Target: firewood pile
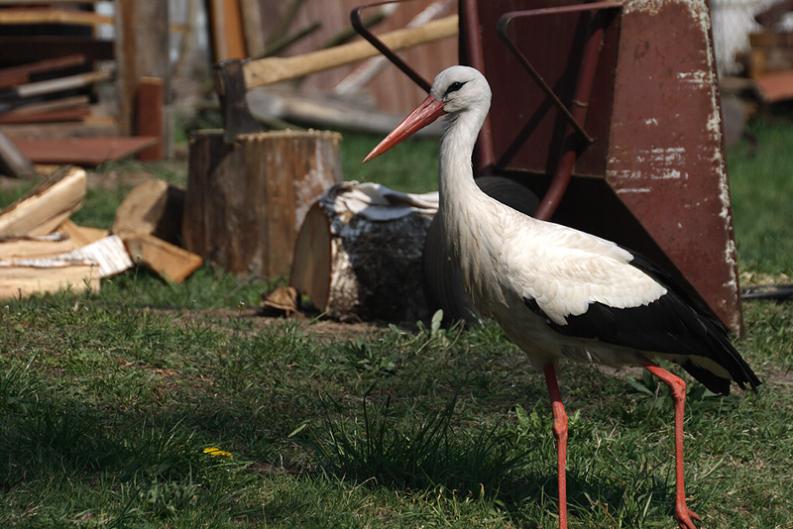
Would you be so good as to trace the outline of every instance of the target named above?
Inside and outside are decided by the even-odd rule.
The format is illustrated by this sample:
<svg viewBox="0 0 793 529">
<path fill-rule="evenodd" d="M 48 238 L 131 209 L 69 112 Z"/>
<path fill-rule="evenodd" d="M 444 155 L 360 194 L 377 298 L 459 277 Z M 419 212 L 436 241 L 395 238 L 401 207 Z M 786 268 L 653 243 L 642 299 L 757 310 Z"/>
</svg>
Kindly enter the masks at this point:
<svg viewBox="0 0 793 529">
<path fill-rule="evenodd" d="M 0 299 L 19 298 L 34 294 L 70 290 L 74 292 L 99 291 L 102 279 L 125 271 L 135 264 L 147 267 L 169 282 L 181 282 L 202 265 L 202 258 L 177 246 L 174 242 L 178 239 L 184 192 L 159 180 L 147 180 L 132 190 L 118 209 L 112 229 L 106 230 L 76 225 L 70 218 L 82 205 L 87 189 L 87 174 L 82 168 L 68 167 L 57 171 L 31 192 L 0 212 Z"/>
<path fill-rule="evenodd" d="M 34 164 L 75 164 L 91 166 L 137 154 L 143 159 L 161 159 L 166 148 L 162 117 L 168 62 L 168 31 L 167 2 L 136 2 L 125 0 L 109 3 L 90 1 L 65 2 L 61 1 L 22 0 L 0 3 L 0 46 L 4 51 L 0 56 L 0 172 L 17 177 L 31 177 Z M 147 24 L 147 20 L 158 17 L 158 10 L 167 13 L 162 23 Z M 99 4 L 105 5 L 111 9 L 97 11 Z M 141 4 L 160 4 L 156 8 Z M 138 119 L 142 111 L 147 119 Z M 145 38 L 135 32 L 145 31 Z"/>
</svg>

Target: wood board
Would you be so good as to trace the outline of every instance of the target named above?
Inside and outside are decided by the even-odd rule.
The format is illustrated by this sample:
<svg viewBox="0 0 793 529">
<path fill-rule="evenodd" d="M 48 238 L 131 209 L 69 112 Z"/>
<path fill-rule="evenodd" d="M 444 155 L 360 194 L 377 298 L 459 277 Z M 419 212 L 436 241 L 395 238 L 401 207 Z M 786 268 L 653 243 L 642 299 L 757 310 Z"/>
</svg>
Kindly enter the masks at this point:
<svg viewBox="0 0 793 529">
<path fill-rule="evenodd" d="M 58 139 L 36 138 L 21 138 L 14 140 L 19 150 L 35 163 L 76 164 L 94 166 L 110 161 L 116 161 L 130 156 L 158 142 L 156 137 L 102 137 L 100 138 L 68 138 Z"/>
</svg>

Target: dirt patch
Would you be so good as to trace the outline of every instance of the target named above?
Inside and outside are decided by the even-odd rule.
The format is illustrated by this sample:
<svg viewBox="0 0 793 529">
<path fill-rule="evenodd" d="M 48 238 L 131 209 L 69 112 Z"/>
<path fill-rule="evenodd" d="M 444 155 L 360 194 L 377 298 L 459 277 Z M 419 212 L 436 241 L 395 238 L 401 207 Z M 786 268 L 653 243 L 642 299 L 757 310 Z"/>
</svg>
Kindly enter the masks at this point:
<svg viewBox="0 0 793 529">
<path fill-rule="evenodd" d="M 265 329 L 270 329 L 280 325 L 294 323 L 307 333 L 323 341 L 347 340 L 357 338 L 370 338 L 385 332 L 386 326 L 381 324 L 357 322 L 349 323 L 318 319 L 299 315 L 290 318 L 263 316 L 255 309 L 234 309 L 225 308 L 221 309 L 186 310 L 158 309 L 151 311 L 166 314 L 171 317 L 173 322 L 178 325 L 205 324 L 219 331 L 232 332 L 239 332 L 238 328 L 229 324 L 242 319 L 250 328 L 250 332 L 255 333 Z"/>
</svg>

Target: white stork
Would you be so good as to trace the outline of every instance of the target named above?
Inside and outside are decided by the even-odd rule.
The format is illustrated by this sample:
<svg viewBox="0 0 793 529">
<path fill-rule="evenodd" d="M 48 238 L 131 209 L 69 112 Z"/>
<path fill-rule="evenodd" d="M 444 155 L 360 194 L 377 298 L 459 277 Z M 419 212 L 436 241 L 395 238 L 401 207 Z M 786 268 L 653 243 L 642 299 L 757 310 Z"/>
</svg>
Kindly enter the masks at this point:
<svg viewBox="0 0 793 529">
<path fill-rule="evenodd" d="M 675 516 L 681 529 L 696 529 L 694 521 L 701 518 L 687 507 L 684 483 L 683 450 L 683 424 L 686 384 L 682 379 L 653 363 L 656 357 L 676 362 L 714 393 L 729 394 L 731 381 L 754 388 L 761 383 L 729 341 L 726 329 L 695 293 L 643 259 L 610 241 L 564 226 L 537 220 L 513 210 L 482 192 L 474 182 L 471 160 L 475 141 L 489 109 L 492 91 L 483 75 L 473 68 L 453 65 L 436 76 L 430 95 L 365 158 L 367 162 L 443 115 L 447 118 L 440 150 L 440 216 L 451 253 L 459 262 L 465 287 L 478 311 L 497 320 L 508 336 L 528 354 L 534 366 L 544 372 L 553 411 L 553 433 L 556 438 L 560 529 L 567 529 L 565 466 L 566 462 L 567 420 L 556 377 L 556 364 L 561 357 L 618 366 L 629 365 L 642 366 L 670 387 L 675 403 L 675 439 L 676 479 Z"/>
</svg>

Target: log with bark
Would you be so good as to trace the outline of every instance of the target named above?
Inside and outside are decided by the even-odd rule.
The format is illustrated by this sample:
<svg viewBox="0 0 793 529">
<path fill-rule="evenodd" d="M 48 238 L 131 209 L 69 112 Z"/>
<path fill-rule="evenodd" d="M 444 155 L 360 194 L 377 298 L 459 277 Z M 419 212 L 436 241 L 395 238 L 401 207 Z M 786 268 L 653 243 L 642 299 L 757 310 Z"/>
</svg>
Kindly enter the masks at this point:
<svg viewBox="0 0 793 529">
<path fill-rule="evenodd" d="M 188 177 L 183 224 L 183 237 L 186 248 L 232 273 L 270 278 L 288 276 L 294 243 L 298 230 L 309 207 L 327 188 L 341 180 L 341 165 L 338 147 L 341 137 L 338 133 L 315 131 L 288 131 L 238 135 L 234 144 L 225 144 L 222 131 L 201 131 L 191 137 Z"/>
<path fill-rule="evenodd" d="M 413 322 L 427 319 L 429 314 L 423 290 L 422 253 L 428 228 L 437 209 L 437 194 L 411 195 L 395 192 L 377 184 L 344 183 L 333 187 L 309 210 L 296 242 L 290 284 L 309 299 L 319 311 L 330 317 L 341 320 L 380 320 L 396 322 Z"/>
</svg>

